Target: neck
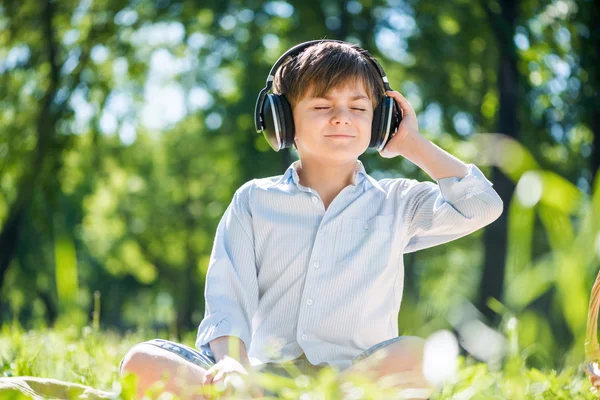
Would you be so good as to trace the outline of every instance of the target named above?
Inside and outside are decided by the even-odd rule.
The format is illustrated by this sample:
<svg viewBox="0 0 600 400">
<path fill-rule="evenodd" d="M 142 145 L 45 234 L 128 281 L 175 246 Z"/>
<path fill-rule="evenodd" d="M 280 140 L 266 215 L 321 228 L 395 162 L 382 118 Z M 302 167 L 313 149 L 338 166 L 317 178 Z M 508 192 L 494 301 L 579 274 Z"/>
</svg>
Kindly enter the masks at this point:
<svg viewBox="0 0 600 400">
<path fill-rule="evenodd" d="M 354 184 L 354 180 L 356 167 L 356 160 L 339 163 L 324 162 L 317 160 L 310 160 L 302 159 L 301 166 L 298 170 L 300 184 L 306 187 L 314 189 L 318 193 L 324 202 L 330 201 L 346 186 Z"/>
</svg>

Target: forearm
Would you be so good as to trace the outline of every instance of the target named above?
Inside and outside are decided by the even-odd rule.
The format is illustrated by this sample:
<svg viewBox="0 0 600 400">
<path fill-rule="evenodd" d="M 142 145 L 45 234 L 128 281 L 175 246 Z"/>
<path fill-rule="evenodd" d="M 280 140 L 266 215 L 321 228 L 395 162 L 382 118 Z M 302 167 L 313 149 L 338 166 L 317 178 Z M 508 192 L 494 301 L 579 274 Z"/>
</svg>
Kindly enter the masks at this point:
<svg viewBox="0 0 600 400">
<path fill-rule="evenodd" d="M 209 342 L 209 345 L 214 357 L 217 362 L 221 360 L 227 355 L 239 361 L 244 367 L 249 368 L 250 366 L 249 359 L 247 355 L 245 346 L 242 340 L 234 336 L 222 336 L 224 337 L 219 337 Z"/>
<path fill-rule="evenodd" d="M 439 147 L 421 135 L 421 134 L 407 136 L 406 140 L 401 147 L 401 155 L 409 160 L 425 171 L 432 179 L 437 180 L 450 177 L 455 177 L 461 179 L 467 175 L 468 171 L 468 166 L 460 160 Z"/>
</svg>

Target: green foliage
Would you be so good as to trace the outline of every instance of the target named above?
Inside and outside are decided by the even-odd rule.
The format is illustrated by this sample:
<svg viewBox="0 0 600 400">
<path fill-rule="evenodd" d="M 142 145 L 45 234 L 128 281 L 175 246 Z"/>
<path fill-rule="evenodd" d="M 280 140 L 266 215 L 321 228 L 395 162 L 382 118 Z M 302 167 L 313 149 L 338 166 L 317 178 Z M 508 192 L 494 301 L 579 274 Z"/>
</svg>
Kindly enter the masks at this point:
<svg viewBox="0 0 600 400">
<path fill-rule="evenodd" d="M 596 242 L 600 228 L 600 184 L 597 178 L 590 195 L 552 171 L 540 169 L 531 152 L 517 142 L 508 138 L 487 135 L 478 141 L 483 150 L 480 155 L 481 159 L 489 161 L 499 151 L 511 149 L 513 154 L 519 154 L 518 159 L 529 160 L 525 163 L 514 163 L 510 157 L 499 163 L 501 169 L 517 183 L 515 193 L 508 207 L 508 239 L 505 299 L 503 303 L 528 325 L 525 329 L 526 335 L 533 342 L 533 332 L 540 334 L 543 339 L 539 344 L 555 359 L 563 356 L 564 348 L 557 352 L 549 323 L 542 318 L 546 311 L 535 307 L 535 302 L 545 297 L 551 300 L 553 308 L 557 310 L 574 339 L 568 347 L 566 357 L 581 362 L 583 355 L 589 294 L 600 263 Z M 537 232 L 543 233 L 549 245 L 547 251 L 534 253 L 533 245 Z M 541 223 L 541 228 L 536 225 L 536 215 Z"/>
<path fill-rule="evenodd" d="M 90 328 L 40 329 L 27 332 L 17 325 L 4 325 L 0 331 L 0 377 L 33 376 L 81 384 L 105 391 L 120 394 L 117 398 L 130 399 L 135 391 L 135 380 L 133 376 L 120 377 L 118 371 L 120 360 L 132 345 L 162 334 L 149 331 L 140 331 L 123 336 Z M 580 366 L 571 366 L 561 370 L 531 368 L 526 366 L 525 350 L 517 345 L 515 351 L 501 368 L 496 368 L 469 358 L 459 357 L 458 373 L 431 397 L 435 400 L 448 399 L 513 399 L 520 398 L 543 399 L 595 399 L 590 390 L 591 386 Z M 371 381 L 363 377 L 357 377 L 342 384 L 336 383 L 334 369 L 324 369 L 314 376 L 306 376 L 290 367 L 290 378 L 261 373 L 257 380 L 262 386 L 282 399 L 314 398 L 335 399 L 374 399 L 401 398 L 399 392 L 386 386 L 384 381 Z M 150 398 L 157 398 L 164 387 L 158 382 L 148 393 Z M 193 346 L 193 335 L 189 335 L 190 340 L 183 340 L 185 344 Z M 514 333 L 507 330 L 509 337 L 515 334 L 516 320 L 511 325 Z M 242 392 L 231 398 L 249 398 Z M 31 398 L 14 392 L 14 398 Z M 6 398 L 7 392 L 3 391 L 2 398 Z"/>
<path fill-rule="evenodd" d="M 595 14 L 593 2 L 521 2 L 514 26 L 504 20 L 501 2 L 379 1 L 230 2 L 148 1 L 0 0 L 0 257 L 12 253 L 6 265 L 0 265 L 0 321 L 20 322 L 33 332 L 5 327 L 1 340 L 9 341 L 14 350 L 2 371 L 49 376 L 51 364 L 60 367 L 54 377 L 109 389 L 116 380 L 115 369 L 105 376 L 91 370 L 91 356 L 75 356 L 81 345 L 95 337 L 98 357 L 114 367 L 118 354 L 144 335 L 120 336 L 99 333 L 98 328 L 161 328 L 171 338 L 196 326 L 202 318 L 204 280 L 215 229 L 236 188 L 249 179 L 280 174 L 294 158 L 294 152 L 272 153 L 262 137 L 254 132 L 252 113 L 256 96 L 272 63 L 289 47 L 301 41 L 325 37 L 359 42 L 382 62 L 393 88 L 405 94 L 418 114 L 422 134 L 463 160 L 478 163 L 490 177 L 496 166 L 518 186 L 506 208 L 509 224 L 504 298 L 497 299 L 518 318 L 518 338 L 526 364 L 507 371 L 490 371 L 483 365 L 464 360 L 461 383 L 450 389 L 459 398 L 468 398 L 472 387 L 492 399 L 524 387 L 561 396 L 575 393 L 583 379 L 567 368 L 563 373 L 540 372 L 552 383 L 532 387 L 540 375 L 535 370 L 579 363 L 582 353 L 587 296 L 597 269 L 600 192 L 593 180 L 597 129 L 592 120 L 597 113 Z M 486 255 L 496 238 L 484 243 L 481 231 L 453 243 L 407 257 L 406 284 L 399 324 L 401 333 L 425 336 L 452 325 L 447 315 L 463 300 L 476 302 Z M 502 98 L 499 66 L 510 62 L 516 66 L 519 132 L 505 132 L 521 141 L 499 140 L 495 134 L 474 134 L 497 131 L 508 102 Z M 372 176 L 430 179 L 408 160 L 383 159 L 371 151 L 361 157 Z M 36 337 L 53 347 L 67 349 L 65 360 L 59 362 L 57 353 L 40 364 Z M 91 333 L 67 327 L 94 324 Z M 44 329 L 55 323 L 58 331 Z M 565 388 L 569 379 L 579 382 Z"/>
</svg>

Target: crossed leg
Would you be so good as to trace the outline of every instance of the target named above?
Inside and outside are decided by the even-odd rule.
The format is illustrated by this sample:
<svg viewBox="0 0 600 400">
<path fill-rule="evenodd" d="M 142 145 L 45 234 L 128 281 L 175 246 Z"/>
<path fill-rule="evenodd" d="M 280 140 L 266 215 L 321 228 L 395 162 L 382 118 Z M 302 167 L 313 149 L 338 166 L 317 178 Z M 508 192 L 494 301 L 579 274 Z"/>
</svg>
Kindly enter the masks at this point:
<svg viewBox="0 0 600 400">
<path fill-rule="evenodd" d="M 433 390 L 432 386 L 428 383 L 423 373 L 424 340 L 418 337 L 407 337 L 402 340 L 393 343 L 377 350 L 373 353 L 342 372 L 338 378 L 342 382 L 355 375 L 366 377 L 372 380 L 377 381 L 383 378 L 389 381 L 392 388 L 405 389 L 409 399 L 428 399 Z"/>
<path fill-rule="evenodd" d="M 382 378 L 390 379 L 389 385 L 398 389 L 407 389 L 408 399 L 428 399 L 433 389 L 424 377 L 423 370 L 424 340 L 418 337 L 405 337 L 404 339 L 393 343 L 377 350 L 372 354 L 340 373 L 338 381 L 343 382 L 355 375 L 368 378 L 376 382 Z M 141 343 L 135 346 L 128 352 L 123 361 L 122 373 L 134 373 L 138 378 L 138 393 L 139 398 L 143 397 L 144 391 L 157 381 L 161 380 L 166 375 L 165 390 L 177 395 L 182 398 L 194 400 L 201 400 L 205 398 L 199 393 L 206 370 L 184 359 L 178 355 L 153 345 Z"/>
<path fill-rule="evenodd" d="M 202 387 L 202 381 L 206 373 L 205 369 L 190 362 L 171 352 L 150 344 L 140 343 L 129 350 L 124 359 L 122 365 L 121 374 L 131 373 L 137 376 L 138 381 L 137 390 L 137 394 L 138 398 L 142 398 L 146 390 L 156 382 L 166 377 L 164 390 L 172 393 L 183 399 L 196 400 L 201 400 L 206 398 L 199 394 Z"/>
</svg>

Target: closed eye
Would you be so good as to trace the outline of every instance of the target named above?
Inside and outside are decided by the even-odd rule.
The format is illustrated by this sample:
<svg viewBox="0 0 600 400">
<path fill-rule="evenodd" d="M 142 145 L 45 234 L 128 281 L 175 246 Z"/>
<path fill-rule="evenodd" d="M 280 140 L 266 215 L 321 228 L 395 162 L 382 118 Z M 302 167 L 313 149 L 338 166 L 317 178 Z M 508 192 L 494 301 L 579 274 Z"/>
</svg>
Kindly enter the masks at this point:
<svg viewBox="0 0 600 400">
<path fill-rule="evenodd" d="M 332 108 L 330 107 L 314 107 L 315 110 L 326 110 Z M 360 108 L 353 108 L 351 109 L 359 111 L 363 112 L 367 110 L 366 109 Z"/>
</svg>

